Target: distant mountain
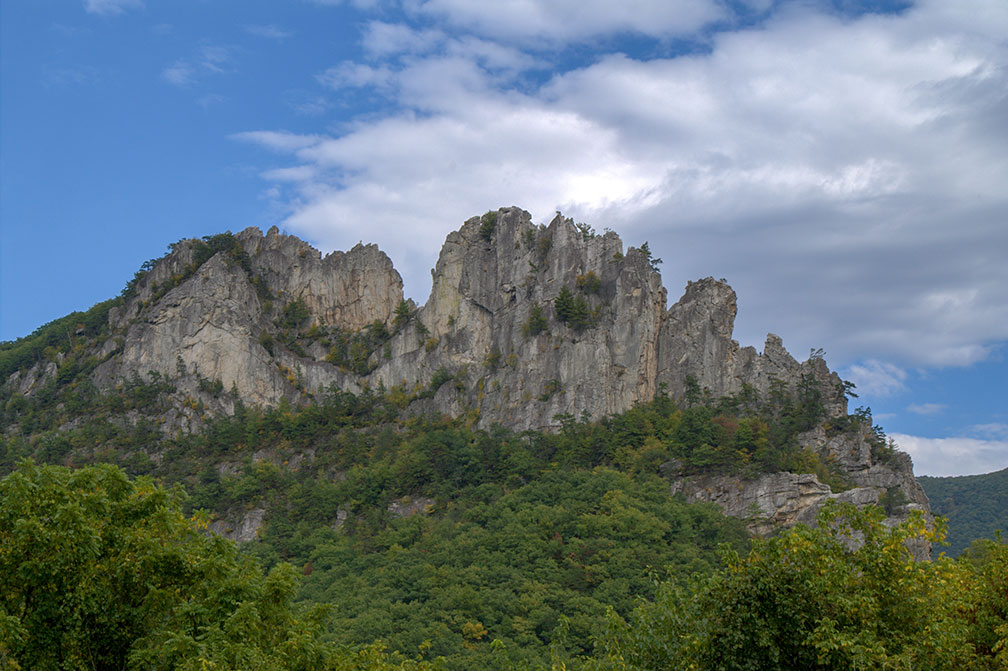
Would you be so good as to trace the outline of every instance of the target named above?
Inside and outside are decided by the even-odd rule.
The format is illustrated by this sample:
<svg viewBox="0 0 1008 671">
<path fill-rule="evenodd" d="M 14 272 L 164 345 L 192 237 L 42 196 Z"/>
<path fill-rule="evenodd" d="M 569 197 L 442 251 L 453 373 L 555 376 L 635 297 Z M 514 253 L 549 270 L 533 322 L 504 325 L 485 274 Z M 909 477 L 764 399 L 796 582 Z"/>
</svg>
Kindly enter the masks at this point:
<svg viewBox="0 0 1008 671">
<path fill-rule="evenodd" d="M 923 476 L 916 478 L 927 495 L 934 515 L 948 517 L 948 547 L 945 552 L 951 556 L 957 556 L 976 538 L 992 538 L 997 529 L 1008 534 L 1008 468 L 990 474 L 950 477 L 937 477 Z"/>
</svg>

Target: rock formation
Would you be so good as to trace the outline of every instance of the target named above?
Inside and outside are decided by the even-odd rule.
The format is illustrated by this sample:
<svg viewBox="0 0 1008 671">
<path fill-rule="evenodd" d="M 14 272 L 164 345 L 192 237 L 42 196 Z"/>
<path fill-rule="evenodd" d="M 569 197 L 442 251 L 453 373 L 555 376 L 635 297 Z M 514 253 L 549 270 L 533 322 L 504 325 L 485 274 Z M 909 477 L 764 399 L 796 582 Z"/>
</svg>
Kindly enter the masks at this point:
<svg viewBox="0 0 1008 671">
<path fill-rule="evenodd" d="M 176 243 L 168 254 L 139 273 L 124 304 L 108 313 L 112 335 L 96 353 L 103 360 L 91 377 L 99 388 L 156 373 L 175 382 L 179 398 L 198 398 L 209 412 L 229 413 L 239 399 L 250 406 L 309 402 L 333 387 L 355 393 L 370 387 L 399 395 L 408 411 L 470 416 L 481 427 L 498 423 L 516 430 L 555 428 L 558 414 L 599 418 L 626 410 L 664 390 L 681 399 L 693 384 L 717 397 L 749 390 L 760 396 L 812 384 L 819 390 L 830 417 L 846 416 L 844 385 L 819 356 L 800 363 L 788 354 L 777 335 L 768 335 L 762 353 L 732 341 L 737 296 L 725 282 L 708 278 L 688 283 L 684 295 L 667 309 L 666 291 L 646 249 L 625 248 L 616 233 L 599 234 L 558 214 L 548 226 L 534 225 L 528 212 L 512 207 L 472 218 L 447 237 L 434 270 L 431 295 L 422 307 L 403 300 L 402 281 L 388 257 L 372 244 L 323 256 L 305 242 L 272 229 L 265 235 L 253 227 L 238 234 Z M 750 519 L 755 532 L 808 519 L 818 505 L 831 496 L 878 502 L 891 491 L 901 491 L 900 506 L 927 507 L 905 454 L 884 463 L 874 462 L 864 439 L 829 437 L 821 430 L 805 436 L 805 444 L 842 466 L 856 488 L 836 495 L 813 476 L 775 473 L 756 480 L 679 479 L 675 487 L 690 499 L 715 501 L 732 514 Z M 54 363 L 15 373 L 8 382 L 27 394 L 55 374 Z M 199 423 L 180 403 L 163 430 L 172 431 Z"/>
<path fill-rule="evenodd" d="M 889 516 L 888 523 L 893 524 L 903 521 L 916 510 L 922 512 L 928 521 L 932 521 L 927 497 L 914 478 L 909 456 L 899 451 L 873 456 L 866 426 L 856 433 L 844 432 L 831 436 L 820 426 L 800 437 L 800 442 L 818 453 L 827 461 L 836 464 L 852 487 L 835 493 L 814 475 L 782 472 L 765 474 L 755 478 L 715 475 L 677 477 L 675 473 L 668 473 L 673 479 L 672 490 L 690 502 L 708 502 L 717 504 L 727 515 L 745 520 L 749 530 L 756 535 L 767 536 L 800 523 L 812 525 L 820 508 L 827 500 L 836 500 L 862 506 L 873 504 L 883 506 Z M 924 542 L 917 542 L 910 548 L 918 558 L 930 557 L 930 546 Z"/>
<path fill-rule="evenodd" d="M 181 241 L 140 279 L 130 300 L 109 317 L 118 334 L 101 352 L 107 359 L 94 374 L 97 385 L 108 386 L 136 374 L 218 380 L 247 404 L 265 405 L 306 400 L 332 386 L 356 392 L 367 386 L 401 389 L 415 398 L 415 410 L 475 415 L 482 426 L 500 423 L 516 429 L 556 427 L 555 416 L 562 413 L 600 417 L 622 411 L 653 396 L 661 385 L 680 398 L 690 376 L 716 396 L 738 392 L 746 385 L 765 395 L 774 383 L 794 386 L 803 375 L 813 375 L 826 394 L 832 415 L 846 412 L 840 379 L 818 358 L 799 364 L 784 349 L 778 337 L 769 335 L 762 354 L 731 340 L 736 296 L 727 284 L 709 278 L 688 284 L 684 296 L 666 311 L 666 292 L 646 253 L 623 245 L 615 233 L 596 234 L 559 215 L 547 226 L 534 226 L 528 213 L 513 207 L 471 219 L 447 237 L 435 268 L 430 299 L 419 309 L 403 300 L 402 281 L 388 257 L 371 244 L 324 256 L 295 237 L 250 229 L 234 236 L 247 258 L 247 264 L 222 251 L 193 269 L 197 241 Z M 333 334 L 357 334 L 373 326 L 377 334 L 357 367 L 332 356 Z M 580 312 L 572 319 L 557 313 L 557 299 L 565 291 Z M 285 309 L 298 301 L 307 319 L 297 324 L 283 324 Z M 454 383 L 432 388 L 439 375 Z M 290 329 L 315 336 L 291 339 Z"/>
</svg>

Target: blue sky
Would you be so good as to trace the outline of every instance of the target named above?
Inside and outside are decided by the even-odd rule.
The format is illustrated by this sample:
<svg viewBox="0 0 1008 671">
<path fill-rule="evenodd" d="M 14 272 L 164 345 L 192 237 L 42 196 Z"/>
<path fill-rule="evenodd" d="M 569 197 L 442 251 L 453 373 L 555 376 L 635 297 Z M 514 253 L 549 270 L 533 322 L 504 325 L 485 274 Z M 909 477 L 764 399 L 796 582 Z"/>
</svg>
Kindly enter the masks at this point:
<svg viewBox="0 0 1008 671">
<path fill-rule="evenodd" d="M 559 210 L 598 229 L 615 229 L 628 246 L 650 241 L 673 302 L 690 279 L 725 277 L 740 297 L 735 339 L 760 348 L 767 332 L 777 333 L 797 359 L 822 346 L 830 365 L 858 386 L 859 400 L 914 459 L 917 474 L 968 474 L 1008 467 L 1008 348 L 1008 4 L 1001 0 L 893 2 L 736 0 L 610 1 L 299 0 L 7 0 L 0 10 L 0 339 L 14 339 L 59 316 L 116 295 L 139 266 L 178 239 L 275 224 L 326 251 L 374 241 L 392 257 L 410 296 L 423 303 L 442 239 L 468 217 L 499 206 L 520 205 L 544 224 Z"/>
</svg>

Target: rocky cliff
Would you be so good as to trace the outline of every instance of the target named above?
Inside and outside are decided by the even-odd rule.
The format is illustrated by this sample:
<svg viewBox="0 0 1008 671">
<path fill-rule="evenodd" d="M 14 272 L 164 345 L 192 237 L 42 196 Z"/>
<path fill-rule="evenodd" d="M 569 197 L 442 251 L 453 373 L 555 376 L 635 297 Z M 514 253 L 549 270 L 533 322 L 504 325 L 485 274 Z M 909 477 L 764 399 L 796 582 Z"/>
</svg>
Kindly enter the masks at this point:
<svg viewBox="0 0 1008 671">
<path fill-rule="evenodd" d="M 912 465 L 908 454 L 887 449 L 880 452 L 872 449 L 871 431 L 863 425 L 858 431 L 829 435 L 823 427 L 818 427 L 798 437 L 801 443 L 818 453 L 825 461 L 836 465 L 847 481 L 848 488 L 835 492 L 814 475 L 783 472 L 765 474 L 752 478 L 718 475 L 681 476 L 666 464 L 665 470 L 672 479 L 672 490 L 690 502 L 708 502 L 717 504 L 727 515 L 745 520 L 750 533 L 760 536 L 768 536 L 798 523 L 813 524 L 822 505 L 831 499 L 860 506 L 879 505 L 886 510 L 889 525 L 903 522 L 916 511 L 921 512 L 929 522 L 933 522 L 927 497 L 913 476 Z M 930 544 L 918 540 L 910 549 L 919 560 L 930 556 Z"/>
<path fill-rule="evenodd" d="M 402 390 L 420 409 L 453 414 L 473 413 L 482 426 L 497 422 L 518 429 L 552 427 L 559 413 L 600 417 L 628 409 L 637 401 L 651 399 L 661 384 L 674 396 L 683 396 L 689 377 L 716 396 L 738 392 L 747 384 L 758 393 L 768 393 L 773 382 L 794 386 L 803 374 L 813 375 L 829 398 L 831 413 L 844 414 L 845 405 L 839 378 L 819 358 L 798 364 L 771 334 L 761 354 L 730 339 L 737 305 L 729 285 L 709 278 L 688 284 L 684 297 L 667 309 L 666 291 L 647 254 L 636 248 L 625 249 L 615 232 L 598 235 L 558 215 L 548 226 L 534 226 L 527 211 L 509 207 L 471 220 L 447 237 L 435 268 L 430 299 L 419 309 L 403 300 L 401 280 L 387 256 L 371 245 L 323 256 L 295 237 L 249 229 L 235 236 L 248 260 L 244 264 L 222 251 L 192 270 L 195 241 L 182 241 L 139 280 L 132 298 L 110 318 L 119 335 L 105 347 L 106 360 L 94 375 L 103 387 L 133 375 L 195 376 L 216 381 L 248 403 L 274 405 L 281 401 L 302 402 L 332 385 L 354 391 L 367 386 Z M 333 352 L 335 341 L 365 333 L 354 341 L 354 357 Z M 571 297 L 571 314 L 558 314 L 557 298 L 563 293 Z M 305 312 L 302 320 L 289 316 L 291 305 Z M 452 385 L 430 386 L 450 378 Z"/>
<path fill-rule="evenodd" d="M 131 285 L 122 304 L 108 312 L 111 336 L 95 347 L 101 362 L 91 375 L 96 387 L 106 388 L 154 373 L 175 383 L 177 402 L 163 425 L 163 431 L 193 430 L 204 413 L 231 413 L 237 401 L 254 405 L 305 404 L 328 390 L 380 389 L 396 398 L 406 412 L 434 412 L 469 417 L 481 427 L 499 423 L 517 430 L 555 428 L 558 415 L 602 417 L 623 411 L 664 391 L 679 399 L 698 389 L 714 398 L 743 392 L 763 396 L 811 385 L 817 389 L 829 417 L 842 418 L 847 412 L 843 383 L 819 356 L 798 363 L 772 333 L 760 352 L 732 341 L 737 296 L 725 282 L 707 278 L 688 284 L 682 297 L 668 308 L 666 290 L 647 249 L 626 248 L 614 232 L 599 234 L 558 214 L 548 226 L 534 225 L 528 212 L 512 207 L 472 218 L 447 237 L 435 266 L 431 296 L 421 307 L 403 299 L 402 281 L 388 257 L 372 244 L 324 256 L 293 236 L 250 228 L 238 234 L 177 242 L 163 259 L 148 264 Z M 804 521 L 821 501 L 836 495 L 813 476 L 777 474 L 754 481 L 678 479 L 676 487 L 690 499 L 716 501 L 732 514 L 753 519 L 752 530 Z M 839 496 L 875 502 L 899 489 L 901 504 L 927 508 L 905 455 L 882 464 L 849 432 L 837 438 L 813 431 L 804 438 L 808 446 L 848 471 L 855 488 Z M 52 363 L 13 374 L 7 383 L 27 395 L 56 373 Z"/>
</svg>

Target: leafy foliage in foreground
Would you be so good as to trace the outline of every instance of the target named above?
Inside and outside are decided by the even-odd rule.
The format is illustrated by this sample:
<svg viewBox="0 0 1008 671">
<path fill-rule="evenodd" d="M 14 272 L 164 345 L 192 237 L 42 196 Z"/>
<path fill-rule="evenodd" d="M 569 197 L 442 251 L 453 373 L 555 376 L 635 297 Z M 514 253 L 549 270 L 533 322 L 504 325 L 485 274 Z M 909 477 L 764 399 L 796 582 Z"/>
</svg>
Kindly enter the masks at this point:
<svg viewBox="0 0 1008 671">
<path fill-rule="evenodd" d="M 588 666 L 595 670 L 637 671 L 655 669 L 895 669 L 914 668 L 985 671 L 1004 668 L 1008 662 L 1008 545 L 981 541 L 968 558 L 955 562 L 944 558 L 932 563 L 914 562 L 904 543 L 913 538 L 939 539 L 941 534 L 927 529 L 919 516 L 893 529 L 884 526 L 879 508 L 825 507 L 816 528 L 796 527 L 771 540 L 757 541 L 747 557 L 726 551 L 724 568 L 712 575 L 659 582 L 655 601 L 642 603 L 627 622 L 612 612 L 603 653 Z M 846 545 L 849 538 L 863 538 L 863 544 L 853 553 Z"/>
<path fill-rule="evenodd" d="M 59 669 L 231 669 L 277 671 L 318 669 L 324 671 L 426 669 L 428 665 L 384 653 L 380 645 L 350 651 L 322 641 L 324 608 L 298 608 L 292 603 L 299 576 L 289 564 L 278 564 L 266 575 L 251 558 L 241 557 L 233 543 L 200 532 L 201 520 L 182 515 L 182 491 L 163 489 L 144 477 L 131 482 L 119 469 L 106 465 L 77 470 L 26 463 L 0 483 L 0 668 L 45 671 Z"/>
</svg>

